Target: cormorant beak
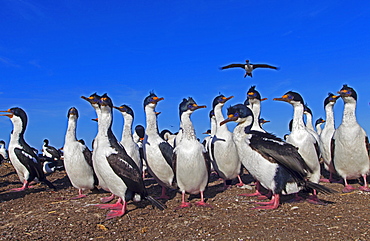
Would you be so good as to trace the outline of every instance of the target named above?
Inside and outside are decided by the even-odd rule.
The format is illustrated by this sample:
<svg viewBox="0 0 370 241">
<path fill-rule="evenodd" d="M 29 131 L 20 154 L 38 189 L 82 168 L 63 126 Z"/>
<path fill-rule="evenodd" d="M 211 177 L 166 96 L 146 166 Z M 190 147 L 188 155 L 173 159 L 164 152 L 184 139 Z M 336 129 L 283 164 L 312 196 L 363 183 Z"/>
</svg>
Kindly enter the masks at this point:
<svg viewBox="0 0 370 241">
<path fill-rule="evenodd" d="M 153 97 L 152 103 L 155 104 L 162 100 L 164 100 L 164 98 L 163 97 L 159 98 L 157 97 Z"/>
<path fill-rule="evenodd" d="M 267 123 L 271 121 L 265 120 L 264 119 L 263 123 Z"/>
<path fill-rule="evenodd" d="M 288 102 L 288 103 L 292 100 L 288 98 L 290 97 L 288 95 L 284 95 L 280 98 L 274 98 L 273 100 L 277 101 L 281 101 Z"/>
<path fill-rule="evenodd" d="M 228 122 L 235 121 L 239 118 L 238 117 L 231 114 L 232 115 L 228 115 L 228 118 L 221 122 L 220 125 L 220 126 L 223 125 Z"/>
<path fill-rule="evenodd" d="M 114 106 L 112 107 L 122 112 L 124 112 L 124 108 L 122 107 L 118 107 Z"/>
<path fill-rule="evenodd" d="M 205 105 L 201 106 L 196 105 L 198 104 L 193 104 L 192 108 L 190 109 L 193 111 L 194 111 L 201 108 L 206 108 L 206 106 Z"/>
<path fill-rule="evenodd" d="M 231 97 L 222 97 L 223 103 L 224 103 L 233 98 L 235 97 L 233 96 L 229 96 Z"/>
<path fill-rule="evenodd" d="M 160 112 L 155 112 L 156 116 L 157 116 L 162 113 Z"/>
<path fill-rule="evenodd" d="M 90 119 L 93 121 L 98 122 L 98 118 L 92 118 L 94 119 Z"/>
<path fill-rule="evenodd" d="M 351 92 L 347 90 L 341 90 L 337 92 L 339 95 L 343 97 L 350 96 Z"/>
<path fill-rule="evenodd" d="M 13 114 L 9 108 L 7 111 L 0 111 L 1 112 L 5 112 L 9 114 L 0 114 L 0 116 L 8 116 L 6 117 L 12 118 L 13 116 Z"/>
<path fill-rule="evenodd" d="M 268 98 L 262 98 L 261 101 L 269 100 L 268 99 Z"/>
<path fill-rule="evenodd" d="M 87 101 L 91 104 L 95 103 L 94 102 L 94 98 L 93 97 L 89 97 L 81 96 L 81 98 Z"/>
</svg>

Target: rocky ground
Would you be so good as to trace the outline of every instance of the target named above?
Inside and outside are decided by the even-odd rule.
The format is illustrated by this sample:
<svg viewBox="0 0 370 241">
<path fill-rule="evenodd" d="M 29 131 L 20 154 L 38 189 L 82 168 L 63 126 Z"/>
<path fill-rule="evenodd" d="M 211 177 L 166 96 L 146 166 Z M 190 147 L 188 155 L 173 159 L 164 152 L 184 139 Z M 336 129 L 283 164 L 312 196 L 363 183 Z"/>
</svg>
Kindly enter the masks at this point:
<svg viewBox="0 0 370 241">
<path fill-rule="evenodd" d="M 11 164 L 2 164 L 0 168 L 0 240 L 70 240 L 74 239 L 85 240 L 247 240 L 251 239 L 260 240 L 370 240 L 370 229 L 369 206 L 370 194 L 359 191 L 345 194 L 341 193 L 342 184 L 323 184 L 339 192 L 335 194 L 319 196 L 327 205 L 314 205 L 306 202 L 296 203 L 284 202 L 277 210 L 254 210 L 255 204 L 251 203 L 256 198 L 237 196 L 243 193 L 252 193 L 254 190 L 234 186 L 226 191 L 219 191 L 223 183 L 213 176 L 205 194 L 207 201 L 213 208 L 198 207 L 194 205 L 190 208 L 174 210 L 180 203 L 181 195 L 175 191 L 171 191 L 171 199 L 165 202 L 167 209 L 161 211 L 152 207 L 148 202 L 132 203 L 128 205 L 129 212 L 124 217 L 105 220 L 106 210 L 100 209 L 92 205 L 99 203 L 99 198 L 109 195 L 105 193 L 89 194 L 85 199 L 71 200 L 77 193 L 77 189 L 72 187 L 64 171 L 57 172 L 49 175 L 48 179 L 54 183 L 58 190 L 54 192 L 41 184 L 37 184 L 34 188 L 20 192 L 9 192 L 11 188 L 21 187 L 19 180 Z M 161 188 L 152 180 L 147 178 L 146 182 L 150 195 L 159 196 Z M 245 183 L 249 183 L 252 178 L 246 173 L 242 176 Z M 190 198 L 190 202 L 198 201 L 199 197 L 195 196 Z M 360 186 L 357 182 L 353 186 Z"/>
</svg>

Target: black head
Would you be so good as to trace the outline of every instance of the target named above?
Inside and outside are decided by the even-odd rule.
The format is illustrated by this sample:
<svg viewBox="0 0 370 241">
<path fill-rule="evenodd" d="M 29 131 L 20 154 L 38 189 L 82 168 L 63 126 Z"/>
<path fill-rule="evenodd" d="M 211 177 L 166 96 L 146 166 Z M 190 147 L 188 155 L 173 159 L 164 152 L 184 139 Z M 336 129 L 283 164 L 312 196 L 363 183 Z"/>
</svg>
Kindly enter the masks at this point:
<svg viewBox="0 0 370 241">
<path fill-rule="evenodd" d="M 326 121 L 321 118 L 320 118 L 316 120 L 315 125 L 321 124 L 325 122 Z"/>
<path fill-rule="evenodd" d="M 68 118 L 72 115 L 76 116 L 77 119 L 79 116 L 78 111 L 75 107 L 71 107 L 68 111 L 67 118 L 68 116 Z"/>
<path fill-rule="evenodd" d="M 309 113 L 312 117 L 312 111 L 311 110 L 307 105 L 306 103 L 304 106 L 304 112 L 307 113 Z"/>
<path fill-rule="evenodd" d="M 274 98 L 273 100 L 282 101 L 289 102 L 287 103 L 295 102 L 299 102 L 304 105 L 304 102 L 302 97 L 299 93 L 291 91 L 288 91 L 288 92 L 284 94 L 281 98 Z"/>
<path fill-rule="evenodd" d="M 135 131 L 136 133 L 140 138 L 144 138 L 145 133 L 145 129 L 142 125 L 138 125 L 135 127 Z"/>
<path fill-rule="evenodd" d="M 4 145 L 5 147 L 5 141 L 4 140 L 0 140 L 0 145 Z"/>
<path fill-rule="evenodd" d="M 225 95 L 220 94 L 220 95 L 215 97 L 212 104 L 212 105 L 214 109 L 216 105 L 220 103 L 224 103 L 228 101 L 229 99 L 233 98 L 233 96 L 227 97 L 223 96 Z"/>
<path fill-rule="evenodd" d="M 134 113 L 132 109 L 133 108 L 128 107 L 130 106 L 124 105 L 119 106 L 121 107 L 115 107 L 115 106 L 113 107 L 117 109 L 121 112 L 125 112 L 133 117 L 131 118 L 134 118 Z"/>
<path fill-rule="evenodd" d="M 165 99 L 163 98 L 158 98 L 153 92 L 149 92 L 151 93 L 144 99 L 144 108 L 149 104 L 155 104 L 161 100 Z"/>
<path fill-rule="evenodd" d="M 195 101 L 194 101 L 192 97 L 187 98 L 189 99 L 184 98 L 182 102 L 180 103 L 179 108 L 179 114 L 181 118 L 182 113 L 183 113 L 189 110 L 192 111 L 194 111 L 200 108 L 204 108 L 207 106 L 198 106 Z"/>
<path fill-rule="evenodd" d="M 214 115 L 214 110 L 211 110 L 209 113 L 209 117 L 211 120 Z"/>
<path fill-rule="evenodd" d="M 256 90 L 255 89 L 256 86 L 251 86 L 247 93 L 247 99 L 256 99 L 261 100 L 261 96 L 259 92 Z"/>
<path fill-rule="evenodd" d="M 50 144 L 49 143 L 48 139 L 44 139 L 43 141 L 45 144 L 46 145 Z"/>
<path fill-rule="evenodd" d="M 23 132 L 25 131 L 27 124 L 28 119 L 27 116 L 26 112 L 22 109 L 18 107 L 15 107 L 11 108 L 6 111 L 0 111 L 0 112 L 4 112 L 8 114 L 1 114 L 0 116 L 8 116 L 12 121 L 13 123 L 13 119 L 12 119 L 14 116 L 19 117 L 22 123 Z"/>
<path fill-rule="evenodd" d="M 78 142 L 79 142 L 84 145 L 85 145 L 85 141 L 83 139 L 79 139 Z"/>
<path fill-rule="evenodd" d="M 99 103 L 100 106 L 110 106 L 108 107 L 113 108 L 113 104 L 112 101 L 109 96 L 105 93 L 105 94 L 101 96 Z"/>
<path fill-rule="evenodd" d="M 332 93 L 329 92 L 327 97 L 325 98 L 324 103 L 324 109 L 325 107 L 328 103 L 335 103 L 340 96 L 340 95 L 337 96 Z"/>
<path fill-rule="evenodd" d="M 94 93 L 88 97 L 82 96 L 80 97 L 83 99 L 89 102 L 89 103 L 93 105 L 94 104 L 98 104 L 100 100 L 101 96 L 97 95 L 97 93 Z"/>
<path fill-rule="evenodd" d="M 253 114 L 251 110 L 243 104 L 239 104 L 232 106 L 227 109 L 227 114 L 228 118 L 221 122 L 220 125 L 222 125 L 228 122 L 232 121 L 236 121 L 240 118 L 246 118 L 250 116 L 253 118 Z M 251 125 L 253 122 L 252 120 Z"/>
<path fill-rule="evenodd" d="M 351 96 L 352 97 L 357 101 L 357 95 L 356 91 L 352 88 L 348 86 L 345 83 L 342 88 L 338 93 L 343 99 L 343 97 L 347 97 Z"/>
</svg>

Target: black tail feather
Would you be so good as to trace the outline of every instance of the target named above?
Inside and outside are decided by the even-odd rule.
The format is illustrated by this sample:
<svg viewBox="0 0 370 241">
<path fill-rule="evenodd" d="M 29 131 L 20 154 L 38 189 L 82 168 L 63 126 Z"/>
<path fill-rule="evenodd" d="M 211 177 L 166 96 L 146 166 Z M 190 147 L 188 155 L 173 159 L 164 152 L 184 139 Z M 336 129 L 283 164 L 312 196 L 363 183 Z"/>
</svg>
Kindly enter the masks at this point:
<svg viewBox="0 0 370 241">
<path fill-rule="evenodd" d="M 314 189 L 325 194 L 329 194 L 336 193 L 338 192 L 332 189 L 316 183 L 311 182 L 307 182 L 306 185 L 306 187 L 313 189 Z"/>
<path fill-rule="evenodd" d="M 150 196 L 146 196 L 145 198 L 149 201 L 151 202 L 151 204 L 161 210 L 163 210 L 167 208 L 166 206 L 157 200 Z"/>
<path fill-rule="evenodd" d="M 56 190 L 56 187 L 49 181 L 45 178 L 46 179 L 40 180 L 40 181 L 47 185 L 49 188 Z"/>
</svg>

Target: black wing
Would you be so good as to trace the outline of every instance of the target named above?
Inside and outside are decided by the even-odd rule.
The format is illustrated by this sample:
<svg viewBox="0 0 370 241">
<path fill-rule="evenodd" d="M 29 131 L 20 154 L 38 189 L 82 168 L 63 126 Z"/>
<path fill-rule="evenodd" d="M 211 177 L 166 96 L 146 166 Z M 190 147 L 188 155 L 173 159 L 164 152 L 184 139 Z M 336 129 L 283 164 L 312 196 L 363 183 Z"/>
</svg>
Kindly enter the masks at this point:
<svg viewBox="0 0 370 241">
<path fill-rule="evenodd" d="M 89 151 L 88 147 L 82 144 L 80 144 L 84 146 L 83 154 L 86 161 L 89 165 L 89 166 L 93 167 L 92 154 L 90 150 Z"/>
<path fill-rule="evenodd" d="M 244 69 L 245 68 L 245 64 L 229 64 L 231 65 L 224 66 L 219 69 L 223 69 L 221 70 L 231 68 L 239 67 Z"/>
<path fill-rule="evenodd" d="M 253 64 L 253 69 L 260 68 L 265 68 L 278 69 L 278 67 L 273 66 L 266 64 Z"/>
<path fill-rule="evenodd" d="M 297 182 L 303 181 L 307 174 L 307 172 L 311 171 L 301 156 L 298 152 L 297 148 L 292 145 L 282 141 L 279 141 L 256 135 L 253 135 L 250 141 L 250 145 L 252 149 L 256 151 L 269 160 L 274 161 L 286 168 L 286 169 L 292 176 Z"/>
<path fill-rule="evenodd" d="M 45 179 L 45 175 L 43 172 L 41 164 L 37 157 L 33 152 L 29 153 L 28 152 L 24 150 L 19 148 L 15 148 L 14 151 L 18 159 L 27 169 L 30 174 L 29 176 L 29 180 L 26 181 L 32 181 L 36 176 L 40 181 L 44 179 Z"/>
<path fill-rule="evenodd" d="M 139 193 L 145 196 L 147 195 L 144 185 L 140 170 L 130 157 L 126 157 L 118 154 L 112 154 L 106 158 L 109 164 L 115 173 L 117 175 L 124 181 L 128 189 L 129 190 L 135 192 L 135 193 Z"/>
<path fill-rule="evenodd" d="M 45 151 L 46 151 L 51 154 L 53 158 L 55 158 L 60 159 L 61 157 L 60 153 L 55 147 L 49 146 L 47 146 Z"/>
<path fill-rule="evenodd" d="M 168 143 L 164 141 L 159 144 L 159 148 L 163 156 L 167 162 L 172 168 L 173 166 L 172 162 L 173 152 L 173 147 Z"/>
</svg>

